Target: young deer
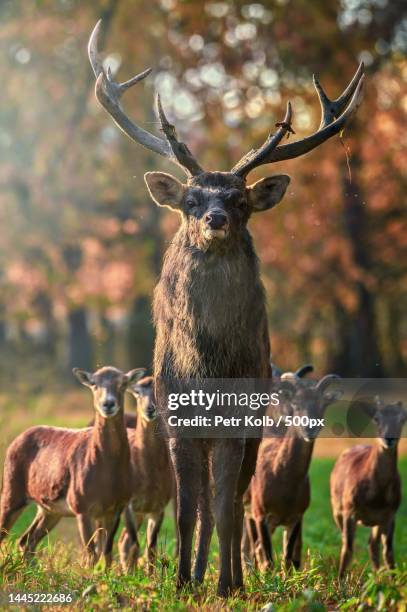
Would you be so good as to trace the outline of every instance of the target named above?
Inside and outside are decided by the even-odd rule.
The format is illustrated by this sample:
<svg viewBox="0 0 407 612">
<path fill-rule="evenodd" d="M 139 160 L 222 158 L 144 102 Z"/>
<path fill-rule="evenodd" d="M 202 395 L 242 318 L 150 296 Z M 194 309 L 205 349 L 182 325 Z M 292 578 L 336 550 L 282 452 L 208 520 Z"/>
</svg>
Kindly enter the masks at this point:
<svg viewBox="0 0 407 612">
<path fill-rule="evenodd" d="M 140 550 L 137 533 L 145 517 L 148 519 L 147 532 L 146 553 L 149 571 L 154 559 L 159 531 L 164 517 L 165 508 L 174 495 L 174 479 L 167 446 L 164 437 L 157 432 L 156 421 L 157 414 L 154 398 L 153 377 L 145 377 L 136 384 L 129 387 L 128 391 L 135 397 L 137 406 L 137 421 L 134 429 L 128 429 L 128 434 L 131 456 L 132 480 L 131 479 L 132 499 L 125 512 L 125 526 L 120 534 L 119 545 L 120 557 L 123 570 L 128 571 L 136 565 Z"/>
<path fill-rule="evenodd" d="M 401 501 L 401 486 L 400 477 L 397 467 L 397 446 L 407 414 L 401 403 L 383 404 L 377 397 L 374 402 L 364 407 L 376 424 L 378 441 L 374 446 L 358 445 L 343 452 L 338 459 L 331 474 L 330 484 L 332 508 L 335 521 L 342 534 L 342 545 L 338 577 L 343 578 L 347 567 L 351 561 L 356 524 L 360 523 L 371 528 L 369 550 L 372 564 L 375 569 L 379 568 L 380 538 L 382 542 L 384 563 L 390 568 L 394 567 L 393 538 L 396 513 Z"/>
<path fill-rule="evenodd" d="M 107 535 L 100 542 L 107 567 L 110 563 L 113 538 L 119 522 L 120 514 L 131 496 L 130 450 L 123 415 L 124 394 L 127 387 L 136 382 L 145 373 L 142 369 L 132 370 L 126 374 L 112 367 L 104 367 L 93 373 L 74 368 L 74 373 L 80 382 L 92 390 L 96 417 L 93 427 L 78 430 L 43 426 L 32 427 L 17 437 L 8 448 L 5 461 L 0 511 L 0 542 L 6 535 L 24 508 L 31 502 L 37 503 L 37 515 L 18 542 L 24 553 L 32 554 L 40 540 L 52 530 L 63 516 L 76 516 L 80 535 L 87 555 L 87 560 L 94 564 L 98 555 L 93 530 L 93 523 Z"/>
<path fill-rule="evenodd" d="M 92 33 L 89 43 L 89 58 L 96 77 L 96 97 L 117 124 L 131 139 L 174 163 L 188 174 L 185 184 L 167 173 L 149 172 L 144 176 L 153 202 L 178 212 L 181 220 L 180 227 L 165 256 L 162 273 L 154 294 L 154 316 L 156 335 L 154 363 L 155 393 L 160 416 L 165 422 L 169 415 L 166 399 L 178 381 L 181 388 L 190 379 L 251 378 L 267 379 L 270 374 L 268 333 L 264 289 L 260 278 L 258 261 L 247 226 L 250 215 L 271 209 L 282 199 L 289 183 L 288 175 L 275 175 L 248 186 L 246 177 L 255 167 L 300 156 L 315 148 L 332 136 L 341 132 L 360 103 L 363 78 L 363 64 L 339 99 L 329 100 L 316 79 L 315 83 L 323 113 L 320 128 L 313 134 L 297 142 L 281 144 L 283 138 L 291 133 L 292 108 L 288 103 L 285 118 L 260 148 L 250 151 L 228 172 L 207 172 L 199 165 L 186 145 L 178 140 L 174 127 L 168 122 L 158 96 L 157 105 L 159 119 L 164 137 L 157 137 L 136 125 L 125 114 L 120 99 L 126 90 L 149 74 L 150 69 L 121 84 L 115 82 L 110 71 L 105 71 L 97 47 L 100 21 Z M 243 586 L 240 546 L 243 527 L 243 495 L 255 470 L 259 438 L 208 440 L 173 437 L 169 442 L 177 489 L 178 529 L 180 540 L 177 589 L 191 583 L 192 544 L 197 515 L 201 522 L 201 535 L 195 567 L 195 578 L 200 582 L 204 576 L 211 533 L 210 501 L 213 496 L 208 483 L 213 480 L 215 522 L 220 544 L 220 572 L 217 594 L 227 597 L 232 590 Z"/>
<path fill-rule="evenodd" d="M 312 427 L 305 423 L 290 427 L 283 437 L 275 437 L 263 438 L 259 451 L 255 472 L 248 492 L 245 498 L 247 519 L 246 526 L 250 547 L 250 556 L 263 567 L 269 567 L 273 564 L 271 537 L 275 529 L 282 524 L 285 528 L 284 532 L 283 553 L 286 568 L 293 564 L 297 570 L 301 563 L 302 537 L 302 526 L 303 516 L 310 503 L 310 483 L 308 473 L 315 440 L 321 428 L 319 424 Z M 281 398 L 279 410 L 285 415 L 310 417 L 308 418 L 321 420 L 327 407 L 339 397 L 339 392 L 326 390 L 330 383 L 339 377 L 335 375 L 326 375 L 316 384 L 310 381 L 302 381 L 298 375 L 285 373 L 281 377 Z M 310 366 L 300 369 L 305 373 L 310 371 Z"/>
</svg>

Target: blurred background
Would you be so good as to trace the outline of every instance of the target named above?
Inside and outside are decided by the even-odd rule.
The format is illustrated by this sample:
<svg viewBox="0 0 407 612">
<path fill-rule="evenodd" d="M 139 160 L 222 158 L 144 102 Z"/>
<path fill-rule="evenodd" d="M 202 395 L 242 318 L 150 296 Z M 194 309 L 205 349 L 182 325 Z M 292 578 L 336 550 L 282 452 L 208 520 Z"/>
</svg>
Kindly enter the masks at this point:
<svg viewBox="0 0 407 612">
<path fill-rule="evenodd" d="M 314 362 L 317 372 L 333 371 L 345 376 L 404 376 L 407 357 L 406 286 L 407 234 L 405 191 L 406 134 L 403 112 L 407 107 L 405 47 L 406 28 L 400 0 L 266 0 L 254 3 L 165 0 L 1 0 L 0 9 L 0 375 L 2 392 L 12 388 L 27 396 L 74 383 L 70 367 L 93 368 L 108 363 L 124 369 L 151 365 L 153 342 L 150 305 L 163 254 L 178 225 L 178 216 L 156 206 L 149 200 L 142 176 L 150 169 L 174 171 L 167 162 L 127 140 L 93 98 L 94 79 L 87 57 L 87 40 L 98 18 L 104 19 L 102 41 L 106 64 L 121 81 L 151 66 L 154 73 L 124 96 L 126 112 L 149 131 L 157 130 L 153 106 L 154 91 L 160 91 L 167 114 L 206 169 L 228 170 L 248 149 L 261 144 L 277 120 L 282 120 L 287 98 L 293 102 L 295 138 L 302 138 L 319 127 L 320 110 L 311 75 L 316 72 L 329 96 L 338 97 L 363 59 L 367 73 L 364 101 L 342 141 L 337 137 L 305 157 L 259 169 L 250 180 L 276 173 L 290 173 L 292 180 L 284 201 L 274 210 L 250 221 L 266 287 L 273 359 L 282 368 L 293 368 L 306 361 Z"/>
</svg>

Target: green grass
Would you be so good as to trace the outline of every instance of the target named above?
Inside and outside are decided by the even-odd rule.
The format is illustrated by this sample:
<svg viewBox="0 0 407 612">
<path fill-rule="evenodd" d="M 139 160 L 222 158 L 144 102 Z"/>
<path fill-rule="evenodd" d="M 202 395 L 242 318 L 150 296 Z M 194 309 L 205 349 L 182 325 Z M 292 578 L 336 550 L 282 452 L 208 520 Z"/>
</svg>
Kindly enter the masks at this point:
<svg viewBox="0 0 407 612">
<path fill-rule="evenodd" d="M 76 601 L 74 609 L 95 610 L 118 609 L 180 610 L 202 609 L 258 610 L 270 603 L 268 610 L 291 611 L 348 610 L 406 610 L 407 594 L 407 500 L 404 500 L 398 514 L 395 540 L 397 569 L 392 572 L 383 570 L 375 574 L 370 571 L 367 547 L 368 529 L 358 527 L 353 563 L 346 581 L 339 586 L 336 577 L 340 535 L 332 520 L 329 499 L 329 476 L 333 463 L 333 459 L 314 459 L 311 466 L 312 503 L 304 518 L 304 570 L 287 575 L 280 569 L 278 561 L 281 550 L 281 529 L 274 537 L 274 548 L 277 559 L 276 571 L 265 574 L 251 571 L 246 577 L 246 593 L 223 602 L 216 597 L 216 585 L 218 561 L 216 537 L 213 542 L 209 569 L 204 586 L 195 591 L 179 595 L 175 593 L 175 562 L 173 558 L 174 534 L 172 512 L 168 512 L 160 537 L 158 562 L 154 575 L 149 578 L 142 564 L 132 576 L 122 576 L 116 563 L 109 574 L 83 569 L 80 564 L 76 535 L 69 544 L 61 543 L 59 533 L 53 533 L 39 551 L 35 562 L 31 564 L 23 562 L 11 538 L 0 552 L 0 591 L 51 592 L 73 593 Z M 28 508 L 13 528 L 13 537 L 21 533 L 33 517 L 34 508 Z M 407 456 L 399 461 L 404 483 L 407 479 Z M 10 609 L 3 599 L 0 609 Z M 72 526 L 70 533 L 76 533 Z"/>
</svg>

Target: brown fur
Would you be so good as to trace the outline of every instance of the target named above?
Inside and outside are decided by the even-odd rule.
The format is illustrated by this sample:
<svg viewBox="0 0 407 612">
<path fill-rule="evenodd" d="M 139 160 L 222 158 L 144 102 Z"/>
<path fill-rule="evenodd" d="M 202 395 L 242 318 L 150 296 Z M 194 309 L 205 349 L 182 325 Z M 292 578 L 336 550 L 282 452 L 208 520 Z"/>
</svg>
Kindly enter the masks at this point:
<svg viewBox="0 0 407 612">
<path fill-rule="evenodd" d="M 310 503 L 310 483 L 308 473 L 313 451 L 314 443 L 320 428 L 290 427 L 284 438 L 276 437 L 264 438 L 260 446 L 256 466 L 256 470 L 245 498 L 246 516 L 246 526 L 251 558 L 255 557 L 261 566 L 271 566 L 273 561 L 271 540 L 270 536 L 279 525 L 285 526 L 283 552 L 286 568 L 292 564 L 298 569 L 301 563 L 302 535 L 302 526 L 303 516 Z M 338 393 L 327 392 L 325 386 L 319 386 L 309 381 L 302 381 L 294 375 L 290 375 L 291 389 L 286 390 L 286 398 L 283 393 L 279 410 L 286 415 L 305 415 L 311 418 L 321 418 L 329 404 L 337 399 Z"/>
<path fill-rule="evenodd" d="M 109 565 L 113 538 L 121 511 L 131 496 L 130 477 L 130 451 L 123 416 L 123 398 L 126 385 L 140 375 L 133 372 L 126 375 L 112 367 L 102 368 L 92 375 L 79 371 L 82 383 L 92 387 L 96 411 L 94 426 L 79 430 L 40 426 L 30 428 L 15 439 L 8 448 L 5 459 L 0 514 L 0 541 L 4 538 L 23 509 L 32 501 L 38 505 L 37 517 L 20 539 L 19 544 L 24 552 L 33 553 L 37 544 L 58 522 L 64 516 L 76 516 L 82 541 L 91 562 L 95 562 L 97 553 L 91 525 L 93 520 L 107 534 L 102 546 L 105 559 Z M 108 417 L 101 414 L 106 407 L 113 415 Z"/>
<path fill-rule="evenodd" d="M 369 548 L 372 564 L 375 569 L 379 568 L 380 538 L 382 542 L 384 563 L 390 568 L 394 567 L 393 539 L 395 516 L 401 501 L 401 486 L 400 477 L 397 467 L 397 447 L 403 424 L 406 418 L 406 413 L 400 403 L 375 408 L 369 412 L 377 422 L 378 434 L 377 444 L 373 446 L 359 445 L 344 451 L 338 459 L 332 472 L 330 483 L 332 508 L 335 521 L 342 533 L 342 545 L 339 570 L 339 577 L 343 577 L 352 557 L 354 535 L 357 522 L 372 528 L 369 543 Z"/>
<path fill-rule="evenodd" d="M 308 471 L 313 449 L 313 442 L 307 442 L 293 434 L 289 434 L 287 438 L 270 438 L 263 440 L 260 446 L 255 473 L 252 480 L 249 493 L 245 498 L 245 504 L 248 509 L 247 514 L 254 521 L 257 537 L 257 543 L 251 542 L 251 556 L 255 556 L 261 566 L 272 566 L 272 550 L 270 537 L 278 526 L 283 525 L 285 529 L 284 538 L 284 559 L 287 566 L 293 563 L 295 567 L 300 567 L 301 545 L 301 531 L 303 515 L 310 504 L 310 487 Z M 248 531 L 253 528 L 247 524 Z"/>
<path fill-rule="evenodd" d="M 268 378 L 271 372 L 269 364 L 269 345 L 264 290 L 259 276 L 258 262 L 246 224 L 253 211 L 270 209 L 281 199 L 289 181 L 288 177 L 274 177 L 273 181 L 261 181 L 248 188 L 243 180 L 229 173 L 212 172 L 190 178 L 186 186 L 163 173 L 150 173 L 145 176 L 152 196 L 158 204 L 168 206 L 181 212 L 181 225 L 165 256 L 161 277 L 154 294 L 154 318 L 157 331 L 154 362 L 157 401 L 160 414 L 165 420 L 167 412 L 166 397 L 176 383 L 191 378 Z M 191 549 L 197 514 L 199 518 L 199 537 L 194 576 L 199 583 L 204 577 L 213 523 L 211 506 L 212 502 L 220 545 L 220 574 L 217 591 L 222 597 L 243 586 L 240 548 L 243 524 L 243 495 L 254 471 L 259 439 L 199 440 L 170 438 L 169 445 L 177 485 L 178 527 L 180 542 L 177 588 L 191 582 Z M 224 219 L 223 230 L 219 230 L 219 219 Z M 213 497 L 209 487 L 210 480 L 213 484 Z M 219 231 L 224 231 L 223 238 L 219 238 Z"/>
<path fill-rule="evenodd" d="M 137 532 L 144 519 L 148 518 L 146 551 L 149 569 L 154 559 L 158 535 L 164 516 L 164 510 L 174 494 L 173 474 L 168 452 L 166 441 L 157 431 L 156 411 L 153 394 L 153 377 L 147 377 L 131 388 L 131 393 L 135 396 L 137 404 L 137 416 L 135 428 L 127 430 L 129 440 L 131 456 L 132 477 L 131 481 L 132 497 L 131 503 L 125 514 L 126 527 L 123 528 L 119 542 L 120 557 L 123 569 L 128 571 L 136 565 L 139 554 L 139 545 L 137 537 Z"/>
</svg>

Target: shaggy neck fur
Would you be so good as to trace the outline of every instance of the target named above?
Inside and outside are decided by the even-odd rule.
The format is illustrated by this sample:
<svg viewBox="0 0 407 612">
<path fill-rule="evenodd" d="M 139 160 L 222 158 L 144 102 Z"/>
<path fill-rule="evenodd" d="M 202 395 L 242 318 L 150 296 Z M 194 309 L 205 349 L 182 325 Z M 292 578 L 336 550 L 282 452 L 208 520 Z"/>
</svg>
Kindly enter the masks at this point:
<svg viewBox="0 0 407 612">
<path fill-rule="evenodd" d="M 268 375 L 263 362 L 268 360 L 268 345 L 264 290 L 259 275 L 258 262 L 249 233 L 246 229 L 240 239 L 223 251 L 203 251 L 191 245 L 188 233 L 183 224 L 176 235 L 165 256 L 161 278 L 156 288 L 154 299 L 154 318 L 157 329 L 157 336 L 155 356 L 155 374 L 161 376 L 214 378 L 219 377 L 258 377 Z"/>
</svg>

